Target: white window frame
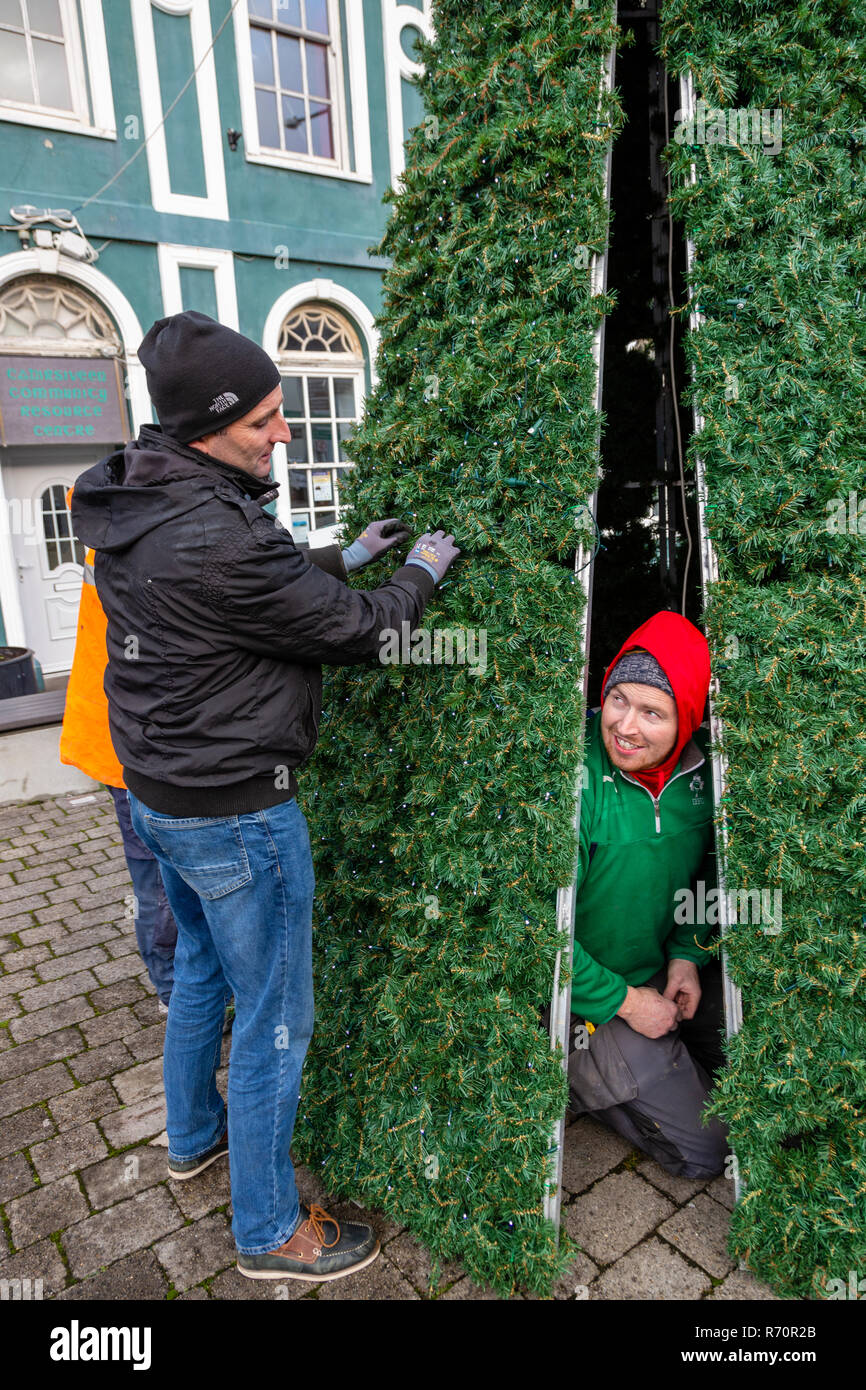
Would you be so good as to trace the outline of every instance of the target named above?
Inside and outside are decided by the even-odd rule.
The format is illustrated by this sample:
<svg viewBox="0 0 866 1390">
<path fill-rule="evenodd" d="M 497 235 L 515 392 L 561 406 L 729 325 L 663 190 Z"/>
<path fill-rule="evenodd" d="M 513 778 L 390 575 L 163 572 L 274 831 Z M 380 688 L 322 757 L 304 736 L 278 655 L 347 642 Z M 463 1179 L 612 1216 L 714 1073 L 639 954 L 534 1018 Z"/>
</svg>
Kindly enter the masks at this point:
<svg viewBox="0 0 866 1390">
<path fill-rule="evenodd" d="M 273 462 L 274 479 L 281 483 L 276 515 L 289 532 L 293 534 L 292 512 L 308 512 L 312 522 L 316 515 L 314 508 L 293 504 L 290 495 L 290 470 L 327 471 L 337 468 L 352 468 L 356 466 L 352 461 L 335 459 L 331 462 L 317 462 L 313 460 L 312 424 L 325 423 L 324 417 L 311 417 L 309 409 L 309 393 L 307 383 L 309 377 L 353 379 L 355 400 L 355 422 L 360 425 L 363 417 L 365 394 L 365 371 L 363 363 L 340 363 L 330 354 L 285 353 L 276 362 L 281 378 L 296 376 L 304 379 L 305 429 L 308 463 L 302 463 L 289 459 L 286 445 L 282 443 L 275 446 Z M 329 506 L 335 514 L 335 521 L 328 526 L 309 531 L 315 545 L 330 542 L 332 535 L 341 524 L 341 508 L 336 501 Z M 284 409 L 283 414 L 289 424 L 298 423 L 286 415 Z"/>
<path fill-rule="evenodd" d="M 247 0 L 241 0 L 233 13 L 245 157 L 250 162 L 366 183 L 372 183 L 372 168 L 363 9 L 363 0 L 345 0 L 348 74 L 344 70 L 338 0 L 327 0 L 330 30 L 332 38 L 329 65 L 332 84 L 332 129 L 337 158 L 331 159 L 274 150 L 260 144 L 250 34 L 251 22 Z M 352 113 L 355 171 L 348 168 L 350 157 L 347 115 L 347 84 Z"/>
<path fill-rule="evenodd" d="M 239 327 L 233 251 L 160 243 L 157 249 L 164 313 L 168 317 L 183 310 L 180 268 L 210 269 L 214 272 L 217 310 L 220 323 L 237 331 Z"/>
<path fill-rule="evenodd" d="M 403 107 L 402 79 L 413 79 L 423 75 L 423 65 L 407 57 L 403 49 L 401 39 L 405 28 L 414 29 L 430 42 L 435 39 L 431 0 L 423 0 L 423 11 L 397 0 L 381 0 L 386 81 L 385 87 L 391 176 L 391 185 L 395 192 L 402 192 L 405 161 L 404 141 L 407 137 Z"/>
<path fill-rule="evenodd" d="M 213 37 L 208 0 L 130 0 L 152 202 L 154 211 L 229 221 L 221 132 L 222 128 L 214 58 L 212 49 Z M 189 19 L 193 59 L 197 69 L 194 85 L 197 98 L 199 119 L 198 127 L 189 127 L 189 139 L 200 141 L 206 190 L 205 196 L 173 193 L 171 187 L 153 17 L 154 6 L 167 15 Z"/>
<path fill-rule="evenodd" d="M 59 0 L 74 113 L 51 107 L 0 99 L 0 121 L 15 123 L 115 140 L 117 136 L 102 0 L 85 0 L 81 8 L 81 26 L 76 0 Z M 88 102 L 88 84 L 92 98 Z"/>
</svg>

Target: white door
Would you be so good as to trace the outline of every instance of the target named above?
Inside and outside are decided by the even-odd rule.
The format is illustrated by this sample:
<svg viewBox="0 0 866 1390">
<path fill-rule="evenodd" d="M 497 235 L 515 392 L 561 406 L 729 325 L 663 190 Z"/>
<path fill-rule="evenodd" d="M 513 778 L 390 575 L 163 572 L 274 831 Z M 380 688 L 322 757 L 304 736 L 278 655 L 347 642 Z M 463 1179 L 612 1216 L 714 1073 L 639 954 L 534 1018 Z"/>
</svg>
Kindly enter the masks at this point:
<svg viewBox="0 0 866 1390">
<path fill-rule="evenodd" d="M 12 447 L 5 450 L 3 477 L 10 519 L 12 548 L 18 576 L 26 645 L 33 649 L 45 675 L 70 670 L 75 642 L 85 549 L 73 536 L 65 495 L 80 474 L 104 456 L 99 446 L 57 448 Z"/>
</svg>

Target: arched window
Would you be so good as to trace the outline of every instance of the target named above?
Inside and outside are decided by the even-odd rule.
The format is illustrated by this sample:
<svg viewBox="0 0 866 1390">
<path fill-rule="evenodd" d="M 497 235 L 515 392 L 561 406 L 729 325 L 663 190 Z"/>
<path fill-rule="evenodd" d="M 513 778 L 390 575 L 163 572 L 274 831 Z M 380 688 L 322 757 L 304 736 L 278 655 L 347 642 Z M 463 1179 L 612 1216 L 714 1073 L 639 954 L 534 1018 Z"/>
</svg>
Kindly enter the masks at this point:
<svg viewBox="0 0 866 1390">
<path fill-rule="evenodd" d="M 311 531 L 335 525 L 340 515 L 340 485 L 351 466 L 343 449 L 359 418 L 364 387 L 364 357 L 358 335 L 347 319 L 332 307 L 312 301 L 293 310 L 282 323 L 278 343 L 278 363 L 282 377 L 284 415 L 291 428 L 292 440 L 286 447 L 288 461 L 291 532 L 297 542 L 305 541 Z"/>
<path fill-rule="evenodd" d="M 103 355 L 108 357 L 121 355 L 121 337 L 107 311 L 86 289 L 72 282 L 48 275 L 30 275 L 11 280 L 0 288 L 0 353 L 88 356 Z"/>
</svg>

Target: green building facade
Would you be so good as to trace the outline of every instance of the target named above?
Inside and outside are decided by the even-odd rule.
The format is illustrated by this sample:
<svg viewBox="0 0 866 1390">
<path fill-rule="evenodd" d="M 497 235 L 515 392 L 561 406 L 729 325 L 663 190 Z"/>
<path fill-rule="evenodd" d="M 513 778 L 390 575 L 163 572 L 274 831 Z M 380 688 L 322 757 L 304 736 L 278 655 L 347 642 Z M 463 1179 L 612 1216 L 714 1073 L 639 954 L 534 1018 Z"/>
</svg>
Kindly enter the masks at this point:
<svg viewBox="0 0 866 1390">
<path fill-rule="evenodd" d="M 430 0 L 56 0 L 0 0 L 0 497 L 4 520 L 0 537 L 0 643 L 32 649 L 45 675 L 61 684 L 72 660 L 83 554 L 70 529 L 65 495 L 79 474 L 155 418 L 136 350 L 153 321 L 186 308 L 203 311 L 261 343 L 281 368 L 292 443 L 275 449 L 273 471 L 281 486 L 277 513 L 298 540 L 327 541 L 339 519 L 344 446 L 375 378 L 376 328 L 384 262 L 367 251 L 380 240 L 388 214 L 385 190 L 400 183 L 405 135 L 422 117 L 411 53 L 419 33 L 430 34 Z"/>
</svg>

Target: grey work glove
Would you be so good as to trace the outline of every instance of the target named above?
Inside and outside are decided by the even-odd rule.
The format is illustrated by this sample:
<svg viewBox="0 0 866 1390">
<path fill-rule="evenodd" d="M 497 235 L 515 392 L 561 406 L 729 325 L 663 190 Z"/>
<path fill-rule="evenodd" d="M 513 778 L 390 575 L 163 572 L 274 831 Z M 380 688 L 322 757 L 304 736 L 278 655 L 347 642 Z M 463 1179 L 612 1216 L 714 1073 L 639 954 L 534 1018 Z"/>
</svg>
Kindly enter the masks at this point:
<svg viewBox="0 0 866 1390">
<path fill-rule="evenodd" d="M 396 518 L 373 521 L 352 544 L 341 552 L 347 573 L 360 568 L 378 558 L 388 550 L 406 541 L 411 534 L 410 529 Z"/>
<path fill-rule="evenodd" d="M 416 564 L 428 572 L 436 582 L 441 581 L 452 562 L 461 553 L 453 544 L 454 534 L 445 535 L 444 531 L 440 529 L 433 533 L 426 533 L 417 540 L 407 556 L 404 564 Z"/>
</svg>

